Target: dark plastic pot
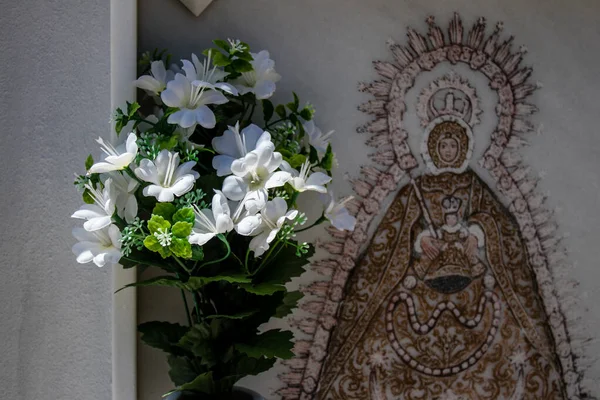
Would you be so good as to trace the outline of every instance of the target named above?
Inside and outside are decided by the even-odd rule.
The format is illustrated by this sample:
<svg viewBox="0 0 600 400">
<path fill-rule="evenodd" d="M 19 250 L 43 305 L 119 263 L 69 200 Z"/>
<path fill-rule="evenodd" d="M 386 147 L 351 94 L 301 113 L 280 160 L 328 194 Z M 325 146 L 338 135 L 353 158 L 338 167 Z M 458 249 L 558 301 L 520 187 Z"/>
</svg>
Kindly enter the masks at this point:
<svg viewBox="0 0 600 400">
<path fill-rule="evenodd" d="M 253 391 L 245 388 L 238 387 L 234 387 L 234 391 L 232 393 L 216 395 L 211 397 L 208 397 L 204 395 L 200 395 L 196 393 L 186 392 L 175 392 L 166 397 L 164 400 L 265 400 L 264 397 Z"/>
</svg>

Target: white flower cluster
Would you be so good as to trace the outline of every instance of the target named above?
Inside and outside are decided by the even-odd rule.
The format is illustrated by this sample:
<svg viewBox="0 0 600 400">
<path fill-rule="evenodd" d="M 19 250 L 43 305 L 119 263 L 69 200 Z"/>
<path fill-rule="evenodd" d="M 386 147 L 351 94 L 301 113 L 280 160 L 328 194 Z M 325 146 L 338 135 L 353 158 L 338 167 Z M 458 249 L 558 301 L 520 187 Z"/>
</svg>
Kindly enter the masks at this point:
<svg viewBox="0 0 600 400">
<path fill-rule="evenodd" d="M 276 195 L 288 183 L 296 192 L 313 191 L 329 195 L 324 215 L 338 229 L 353 230 L 355 221 L 344 207 L 344 201 L 337 204 L 326 186 L 331 182 L 331 177 L 313 167 L 308 160 L 298 170 L 291 167 L 275 149 L 270 133 L 252 123 L 241 130 L 238 123 L 212 139 L 214 175 L 225 177 L 221 188 L 216 188 L 210 209 L 201 209 L 194 204 L 195 221 L 188 239 L 190 244 L 202 246 L 216 236 L 234 231 L 243 236 L 251 236 L 250 247 L 256 257 L 263 255 L 284 225 L 298 216 L 298 210 L 289 209 L 285 199 Z M 98 181 L 85 183 L 85 188 L 94 203 L 81 206 L 71 217 L 85 220 L 82 228 L 75 228 L 72 233 L 80 241 L 72 247 L 79 263 L 93 262 L 99 266 L 118 263 L 122 256 L 119 223 L 130 224 L 138 217 L 138 188 L 145 197 L 154 197 L 158 203 L 171 202 L 193 190 L 201 174 L 195 170 L 196 161 L 182 162 L 179 152 L 163 149 L 152 155 L 144 151 L 140 139 L 135 132 L 130 132 L 123 143 L 114 145 L 98 138 L 105 158 L 89 167 L 88 176 L 98 173 Z M 279 77 L 267 51 L 252 55 L 252 71 L 242 73 L 240 77 L 230 82 L 223 81 L 228 74 L 221 69 L 211 66 L 210 56 L 202 62 L 193 54 L 191 61 L 182 59 L 182 67 L 167 69 L 162 61 L 152 61 L 149 75 L 144 75 L 135 81 L 135 85 L 149 93 L 159 105 L 163 104 L 171 109 L 166 123 L 178 126 L 180 143 L 186 143 L 197 124 L 208 129 L 215 128 L 216 118 L 212 106 L 228 102 L 228 97 L 251 93 L 258 99 L 266 99 L 272 96 Z M 313 146 L 322 155 L 327 149 L 330 133 L 324 135 L 311 121 L 304 124 L 307 145 Z M 158 121 L 163 115 L 146 117 L 147 122 Z M 161 240 L 161 246 L 169 245 L 170 241 Z"/>
</svg>

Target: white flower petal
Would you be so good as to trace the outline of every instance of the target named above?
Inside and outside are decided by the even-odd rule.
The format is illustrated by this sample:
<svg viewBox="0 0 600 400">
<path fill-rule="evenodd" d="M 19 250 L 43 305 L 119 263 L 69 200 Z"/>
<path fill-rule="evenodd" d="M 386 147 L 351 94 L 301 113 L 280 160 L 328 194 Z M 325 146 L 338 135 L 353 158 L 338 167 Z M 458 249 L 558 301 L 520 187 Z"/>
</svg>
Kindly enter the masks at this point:
<svg viewBox="0 0 600 400">
<path fill-rule="evenodd" d="M 127 197 L 126 204 L 123 210 L 123 214 L 122 216 L 128 223 L 132 223 L 137 215 L 138 209 L 138 205 L 136 197 L 134 195 L 130 195 L 128 196 Z"/>
<path fill-rule="evenodd" d="M 75 212 L 71 215 L 72 218 L 83 219 L 88 219 L 106 216 L 105 210 L 95 204 L 85 204 L 80 207 L 80 209 Z"/>
<path fill-rule="evenodd" d="M 168 118 L 168 122 L 172 124 L 177 124 L 184 128 L 189 128 L 196 125 L 197 121 L 196 110 L 186 109 L 188 108 L 184 108 L 174 113 Z"/>
<path fill-rule="evenodd" d="M 256 214 L 264 208 L 267 202 L 268 198 L 268 193 L 266 189 L 256 189 L 256 190 L 248 192 L 244 200 L 244 205 L 249 214 L 252 215 Z"/>
<path fill-rule="evenodd" d="M 269 248 L 269 244 L 268 240 L 270 232 L 268 231 L 256 236 L 250 241 L 249 246 L 250 250 L 254 251 L 254 256 L 259 257 L 265 253 Z"/>
<path fill-rule="evenodd" d="M 139 166 L 134 171 L 135 174 L 140 180 L 158 185 L 159 184 L 158 177 L 158 171 L 155 164 L 151 160 L 147 159 L 142 159 Z"/>
<path fill-rule="evenodd" d="M 105 162 L 100 162 L 93 164 L 88 171 L 90 173 L 104 173 L 112 171 L 118 170 L 119 168 L 113 164 Z"/>
<path fill-rule="evenodd" d="M 201 102 L 204 104 L 224 104 L 228 102 L 228 99 L 221 92 L 214 90 L 205 90 L 202 94 Z"/>
<path fill-rule="evenodd" d="M 217 176 L 224 176 L 232 174 L 231 167 L 232 164 L 235 159 L 233 157 L 225 155 L 218 155 L 213 157 L 212 164 L 213 168 L 217 171 Z"/>
<path fill-rule="evenodd" d="M 228 199 L 238 201 L 243 200 L 248 190 L 248 186 L 246 182 L 241 178 L 237 176 L 229 176 L 225 178 L 223 184 L 222 191 Z"/>
<path fill-rule="evenodd" d="M 258 233 L 262 226 L 262 219 L 260 215 L 255 215 L 251 216 L 248 216 L 242 219 L 235 227 L 236 232 L 241 235 L 246 236 L 252 236 Z"/>
<path fill-rule="evenodd" d="M 216 124 L 216 118 L 213 112 L 210 108 L 205 105 L 202 105 L 195 110 L 195 116 L 196 122 L 198 122 L 201 126 L 205 128 L 210 129 L 214 128 Z M 181 126 L 185 127 L 184 125 Z"/>
<path fill-rule="evenodd" d="M 90 232 L 99 230 L 108 226 L 112 223 L 112 221 L 111 216 L 105 215 L 106 216 L 92 218 L 86 221 L 83 225 L 84 229 L 85 229 Z"/>
<path fill-rule="evenodd" d="M 276 89 L 276 84 L 272 81 L 265 80 L 257 82 L 254 88 L 254 92 L 257 99 L 266 99 L 271 98 L 274 93 Z"/>
<path fill-rule="evenodd" d="M 169 188 L 172 193 L 178 197 L 179 197 L 188 192 L 194 187 L 195 181 L 195 177 L 190 174 L 181 177 Z"/>
<path fill-rule="evenodd" d="M 228 83 L 222 82 L 218 83 L 215 83 L 214 86 L 219 89 L 234 96 L 238 96 L 238 90 L 232 85 Z"/>
<path fill-rule="evenodd" d="M 206 233 L 200 233 L 193 231 L 191 235 L 190 235 L 188 239 L 189 243 L 194 244 L 201 246 L 203 245 L 216 236 L 216 234 L 212 232 Z"/>
<path fill-rule="evenodd" d="M 276 187 L 280 187 L 284 185 L 291 179 L 291 177 L 290 173 L 283 171 L 277 171 L 271 175 L 265 183 L 265 188 L 268 189 L 274 188 Z"/>
</svg>

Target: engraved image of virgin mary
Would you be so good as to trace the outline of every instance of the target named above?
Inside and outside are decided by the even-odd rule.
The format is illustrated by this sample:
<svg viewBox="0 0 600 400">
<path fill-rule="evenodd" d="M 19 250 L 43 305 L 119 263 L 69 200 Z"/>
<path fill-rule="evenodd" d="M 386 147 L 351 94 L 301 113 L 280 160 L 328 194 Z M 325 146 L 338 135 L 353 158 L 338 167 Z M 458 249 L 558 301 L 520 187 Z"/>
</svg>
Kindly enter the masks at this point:
<svg viewBox="0 0 600 400">
<path fill-rule="evenodd" d="M 421 148 L 427 171 L 401 189 L 387 211 L 362 259 L 356 266 L 346 289 L 346 296 L 333 334 L 319 384 L 318 399 L 372 399 L 442 399 L 448 392 L 465 399 L 564 399 L 565 395 L 556 361 L 556 354 L 525 247 L 515 220 L 487 186 L 469 166 L 473 148 L 473 135 L 469 126 L 459 118 L 447 114 L 432 121 L 425 131 Z"/>
</svg>

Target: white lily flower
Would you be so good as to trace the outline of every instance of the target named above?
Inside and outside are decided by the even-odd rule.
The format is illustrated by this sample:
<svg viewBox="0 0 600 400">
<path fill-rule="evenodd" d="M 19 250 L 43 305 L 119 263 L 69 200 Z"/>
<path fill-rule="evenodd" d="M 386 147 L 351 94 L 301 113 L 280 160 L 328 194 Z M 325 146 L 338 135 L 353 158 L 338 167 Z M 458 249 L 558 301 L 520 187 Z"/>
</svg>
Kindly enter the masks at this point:
<svg viewBox="0 0 600 400">
<path fill-rule="evenodd" d="M 290 166 L 286 161 L 282 161 L 280 168 L 284 171 L 291 173 L 291 178 L 288 182 L 297 192 L 314 191 L 321 193 L 326 193 L 328 189 L 324 186 L 330 182 L 331 182 L 332 178 L 321 172 L 317 172 L 311 173 L 311 167 L 310 163 L 307 159 L 302 166 L 300 172 Z"/>
<path fill-rule="evenodd" d="M 324 212 L 325 216 L 336 229 L 343 230 L 353 231 L 356 223 L 356 218 L 349 213 L 345 206 L 345 204 L 353 199 L 352 195 L 340 201 L 341 202 L 336 202 L 332 192 L 329 196 L 324 196 L 324 199 L 327 206 Z"/>
<path fill-rule="evenodd" d="M 225 178 L 222 190 L 229 200 L 242 201 L 249 213 L 254 214 L 264 207 L 268 199 L 268 189 L 283 186 L 291 177 L 290 173 L 283 171 L 279 171 L 275 172 L 279 167 L 282 161 L 282 157 L 280 153 L 274 151 L 274 146 L 271 141 L 263 143 L 256 149 L 248 153 L 242 158 L 234 160 L 231 165 L 231 170 L 233 174 Z"/>
<path fill-rule="evenodd" d="M 275 238 L 280 230 L 287 220 L 293 220 L 298 214 L 298 210 L 287 210 L 287 202 L 283 199 L 278 197 L 267 203 L 261 213 L 253 216 L 249 216 L 245 218 L 237 224 L 236 230 L 240 235 L 249 236 L 254 236 L 250 242 L 249 247 L 254 253 L 255 257 L 261 256 L 265 251 L 269 249 L 269 245 Z"/>
<path fill-rule="evenodd" d="M 104 187 L 101 191 L 95 188 L 91 184 L 86 184 L 85 187 L 87 189 L 95 203 L 93 204 L 85 204 L 71 216 L 72 218 L 85 219 L 86 221 L 83 226 L 87 231 L 96 231 L 104 228 L 108 226 L 112 223 L 112 216 L 115 211 L 115 191 L 111 184 L 113 184 L 112 179 L 108 178 L 104 183 Z"/>
<path fill-rule="evenodd" d="M 118 172 L 111 172 L 109 175 L 113 185 L 114 191 L 116 212 L 118 216 L 125 219 L 126 222 L 131 223 L 134 221 L 138 211 L 138 205 L 135 193 L 139 185 L 138 181 L 127 174 L 123 174 Z"/>
<path fill-rule="evenodd" d="M 136 133 L 132 132 L 127 137 L 126 141 L 115 147 L 110 143 L 103 140 L 102 138 L 98 138 L 97 141 L 101 146 L 102 151 L 106 154 L 106 156 L 103 161 L 93 164 L 87 174 L 96 173 L 104 173 L 112 171 L 122 170 L 126 168 L 134 161 L 138 151 L 138 147 L 136 142 L 137 138 Z"/>
<path fill-rule="evenodd" d="M 161 99 L 167 106 L 179 109 L 168 117 L 169 124 L 176 124 L 184 128 L 189 128 L 199 124 L 204 128 L 211 129 L 216 125 L 216 118 L 213 111 L 207 106 L 211 104 L 223 104 L 228 102 L 227 98 L 220 92 L 215 90 L 215 86 L 209 83 L 200 81 L 192 81 L 182 74 L 176 74 L 174 80 L 167 83 L 167 89 L 161 93 Z"/>
<path fill-rule="evenodd" d="M 305 132 L 305 139 L 307 142 L 307 144 L 315 148 L 321 155 L 325 153 L 330 142 L 329 141 L 334 132 L 335 131 L 330 131 L 324 134 L 314 123 L 312 120 L 302 124 Z"/>
<path fill-rule="evenodd" d="M 151 184 L 143 189 L 144 196 L 148 197 L 153 196 L 160 202 L 172 202 L 176 196 L 178 197 L 190 191 L 194 186 L 195 180 L 199 178 L 199 173 L 191 169 L 196 165 L 196 161 L 189 161 L 179 165 L 180 158 L 178 153 L 169 151 L 164 148 L 159 154 L 154 161 L 147 159 L 142 160 L 139 167 L 135 169 L 135 175 L 140 179 Z"/>
<path fill-rule="evenodd" d="M 117 264 L 122 256 L 121 251 L 121 234 L 117 226 L 110 225 L 99 230 L 90 232 L 82 228 L 74 228 L 72 234 L 79 242 L 72 246 L 72 250 L 76 257 L 77 262 L 83 264 L 93 262 L 99 267 L 110 265 Z"/>
<path fill-rule="evenodd" d="M 163 61 L 152 61 L 151 66 L 150 75 L 144 75 L 138 78 L 134 83 L 135 86 L 146 91 L 149 95 L 159 95 L 166 88 L 167 82 L 173 79 L 174 73 L 166 68 Z"/>
<path fill-rule="evenodd" d="M 213 197 L 212 202 L 212 209 L 200 209 L 194 205 L 195 216 L 195 222 L 190 236 L 188 239 L 190 243 L 202 246 L 214 237 L 220 234 L 226 233 L 230 231 L 234 228 L 234 224 L 230 216 L 230 209 L 226 198 L 220 191 L 216 191 L 216 193 Z"/>
<path fill-rule="evenodd" d="M 183 65 L 182 69 L 189 80 L 193 82 L 197 81 L 207 83 L 214 86 L 216 88 L 233 95 L 237 96 L 239 91 L 231 84 L 221 81 L 230 74 L 215 66 L 211 67 L 211 54 L 209 51 L 209 55 L 202 63 L 195 54 L 192 54 L 192 63 L 188 60 L 181 60 Z"/>
<path fill-rule="evenodd" d="M 213 159 L 212 164 L 216 171 L 218 176 L 225 176 L 232 174 L 231 167 L 232 163 L 237 159 L 244 158 L 247 154 L 263 144 L 271 143 L 271 135 L 256 125 L 252 124 L 243 129 L 240 134 L 239 127 L 239 121 L 234 127 L 230 126 L 221 136 L 213 138 L 212 143 L 214 149 L 218 154 Z"/>
<path fill-rule="evenodd" d="M 264 50 L 257 53 L 251 53 L 253 59 L 251 63 L 253 67 L 253 71 L 244 72 L 233 82 L 240 94 L 254 93 L 257 99 L 267 99 L 272 96 L 276 89 L 275 83 L 279 81 L 281 77 L 274 69 L 275 63 L 271 59 L 268 51 Z"/>
</svg>

